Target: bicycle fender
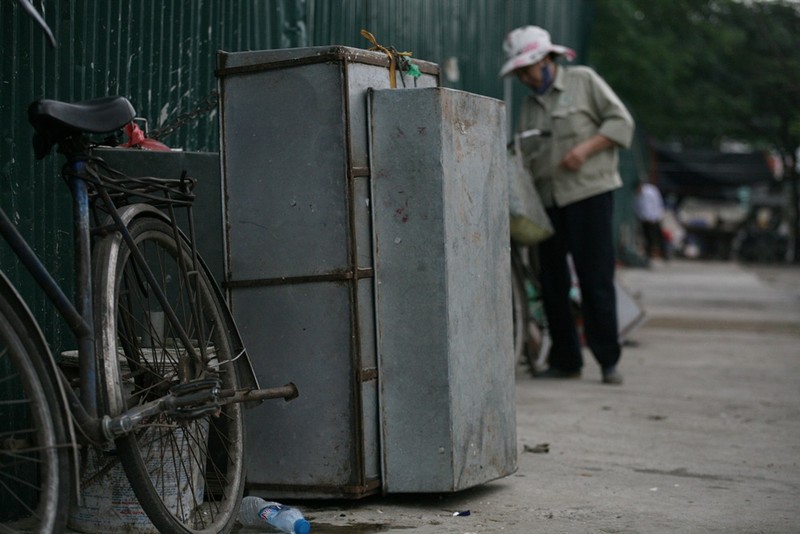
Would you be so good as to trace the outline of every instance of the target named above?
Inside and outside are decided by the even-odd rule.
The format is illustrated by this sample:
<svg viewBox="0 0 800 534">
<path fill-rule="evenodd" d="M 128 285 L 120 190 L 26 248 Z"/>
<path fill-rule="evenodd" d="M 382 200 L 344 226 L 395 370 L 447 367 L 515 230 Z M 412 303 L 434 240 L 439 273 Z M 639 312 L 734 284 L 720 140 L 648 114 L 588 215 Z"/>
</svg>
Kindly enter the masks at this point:
<svg viewBox="0 0 800 534">
<path fill-rule="evenodd" d="M 4 273 L 0 270 L 0 295 L 11 307 L 14 312 L 23 322 L 27 339 L 34 345 L 36 351 L 44 356 L 44 367 L 52 383 L 56 389 L 56 393 L 60 400 L 59 406 L 57 408 L 61 413 L 61 417 L 65 424 L 66 439 L 72 451 L 71 458 L 73 493 L 80 501 L 80 481 L 78 476 L 80 464 L 80 454 L 72 415 L 68 408 L 69 404 L 61 376 L 44 335 L 32 313 L 22 297 Z"/>
<path fill-rule="evenodd" d="M 258 381 L 240 333 L 220 287 L 202 256 L 198 254 L 198 258 L 202 269 L 211 283 L 213 290 L 221 302 L 226 304 L 221 311 L 226 322 L 226 326 L 231 336 L 234 346 L 232 347 L 237 371 L 241 387 L 259 389 Z M 122 207 L 117 211 L 127 227 L 134 218 L 145 216 L 153 216 L 161 219 L 165 222 L 170 223 L 170 218 L 161 210 L 151 205 L 140 203 Z M 255 407 L 264 401 L 254 401 L 243 404 L 248 408 Z M 190 244 L 189 239 L 180 228 L 179 232 L 185 243 Z"/>
</svg>

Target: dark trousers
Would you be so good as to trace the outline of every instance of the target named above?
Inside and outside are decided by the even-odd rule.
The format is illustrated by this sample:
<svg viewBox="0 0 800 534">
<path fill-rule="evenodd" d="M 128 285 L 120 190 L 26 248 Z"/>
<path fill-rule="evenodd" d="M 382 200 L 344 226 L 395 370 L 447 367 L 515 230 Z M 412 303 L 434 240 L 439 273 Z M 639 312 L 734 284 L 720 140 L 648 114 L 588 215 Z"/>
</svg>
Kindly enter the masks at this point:
<svg viewBox="0 0 800 534">
<path fill-rule="evenodd" d="M 568 371 L 581 369 L 583 362 L 581 347 L 570 299 L 571 279 L 567 257 L 568 252 L 572 257 L 581 292 L 581 311 L 587 345 L 602 368 L 607 369 L 617 365 L 621 352 L 618 333 L 614 280 L 615 261 L 612 230 L 613 192 L 607 192 L 563 207 L 549 208 L 547 211 L 555 230 L 554 236 L 539 244 L 542 293 L 543 303 L 553 344 L 549 354 L 549 367 Z"/>
<path fill-rule="evenodd" d="M 660 221 L 646 221 L 642 220 L 641 223 L 642 231 L 645 242 L 645 249 L 646 255 L 650 258 L 656 257 L 655 256 L 656 249 L 660 252 L 663 259 L 668 259 L 668 253 Z"/>
</svg>

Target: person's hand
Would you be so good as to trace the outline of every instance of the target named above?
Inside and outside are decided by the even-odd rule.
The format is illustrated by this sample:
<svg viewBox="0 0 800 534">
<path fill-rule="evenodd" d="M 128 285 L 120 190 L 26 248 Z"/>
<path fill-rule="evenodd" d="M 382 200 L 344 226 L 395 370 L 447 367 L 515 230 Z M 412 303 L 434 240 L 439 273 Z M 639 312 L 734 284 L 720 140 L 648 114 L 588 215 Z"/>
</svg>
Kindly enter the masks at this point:
<svg viewBox="0 0 800 534">
<path fill-rule="evenodd" d="M 565 154 L 560 161 L 559 165 L 571 171 L 576 171 L 580 169 L 590 154 L 588 150 L 586 150 L 586 143 L 580 144 L 574 147 Z"/>
<path fill-rule="evenodd" d="M 580 169 L 588 158 L 598 152 L 612 147 L 614 144 L 611 140 L 601 134 L 597 134 L 591 138 L 575 146 L 566 153 L 562 158 L 559 165 L 571 171 L 576 171 Z"/>
</svg>

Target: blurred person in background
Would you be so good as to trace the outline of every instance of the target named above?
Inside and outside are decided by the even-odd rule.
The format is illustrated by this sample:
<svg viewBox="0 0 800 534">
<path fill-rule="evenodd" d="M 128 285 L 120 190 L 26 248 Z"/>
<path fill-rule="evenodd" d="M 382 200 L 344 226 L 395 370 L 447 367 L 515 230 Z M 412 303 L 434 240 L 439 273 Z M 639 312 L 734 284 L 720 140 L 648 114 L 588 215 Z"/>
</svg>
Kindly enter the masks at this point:
<svg viewBox="0 0 800 534">
<path fill-rule="evenodd" d="M 667 243 L 663 233 L 662 224 L 665 212 L 663 198 L 658 188 L 650 183 L 641 181 L 637 183 L 634 201 L 634 211 L 640 222 L 645 245 L 645 253 L 649 260 L 655 258 L 657 250 L 660 254 L 662 259 L 668 260 L 668 252 Z"/>
<path fill-rule="evenodd" d="M 553 44 L 548 31 L 536 26 L 526 26 L 510 31 L 503 44 L 506 60 L 500 72 L 501 77 L 513 75 L 531 90 L 523 105 L 518 125 L 519 133 L 537 129 L 541 134 L 529 137 L 522 147 L 523 158 L 555 229 L 553 236 L 539 244 L 542 297 L 552 343 L 547 359 L 548 369 L 533 376 L 559 379 L 580 378 L 583 365 L 582 349 L 570 298 L 572 284 L 568 256 L 572 257 L 581 292 L 581 307 L 586 343 L 601 367 L 603 384 L 622 385 L 623 379 L 617 368 L 621 353 L 618 331 L 614 278 L 615 262 L 612 225 L 613 191 L 623 185 L 618 170 L 618 147 L 629 147 L 633 137 L 634 125 L 631 115 L 616 94 L 596 72 L 585 66 L 563 66 L 556 61 L 562 57 L 573 60 L 575 52 L 564 46 Z"/>
</svg>

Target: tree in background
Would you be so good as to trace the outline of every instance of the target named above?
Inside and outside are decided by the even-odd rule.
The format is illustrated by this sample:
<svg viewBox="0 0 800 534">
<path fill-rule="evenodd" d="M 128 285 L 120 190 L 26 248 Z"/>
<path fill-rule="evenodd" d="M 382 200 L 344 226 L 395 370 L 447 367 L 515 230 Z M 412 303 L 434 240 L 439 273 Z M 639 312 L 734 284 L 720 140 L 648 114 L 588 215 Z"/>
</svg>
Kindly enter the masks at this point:
<svg viewBox="0 0 800 534">
<path fill-rule="evenodd" d="M 796 261 L 800 254 L 800 226 L 797 212 L 800 199 L 798 194 L 797 153 L 800 142 L 800 3 L 788 0 L 593 0 L 595 23 L 589 46 L 589 62 L 604 76 L 631 108 L 637 118 L 637 126 L 651 139 L 663 142 L 677 142 L 688 148 L 717 148 L 725 139 L 746 142 L 755 148 L 776 150 L 783 157 L 791 186 Z"/>
</svg>

